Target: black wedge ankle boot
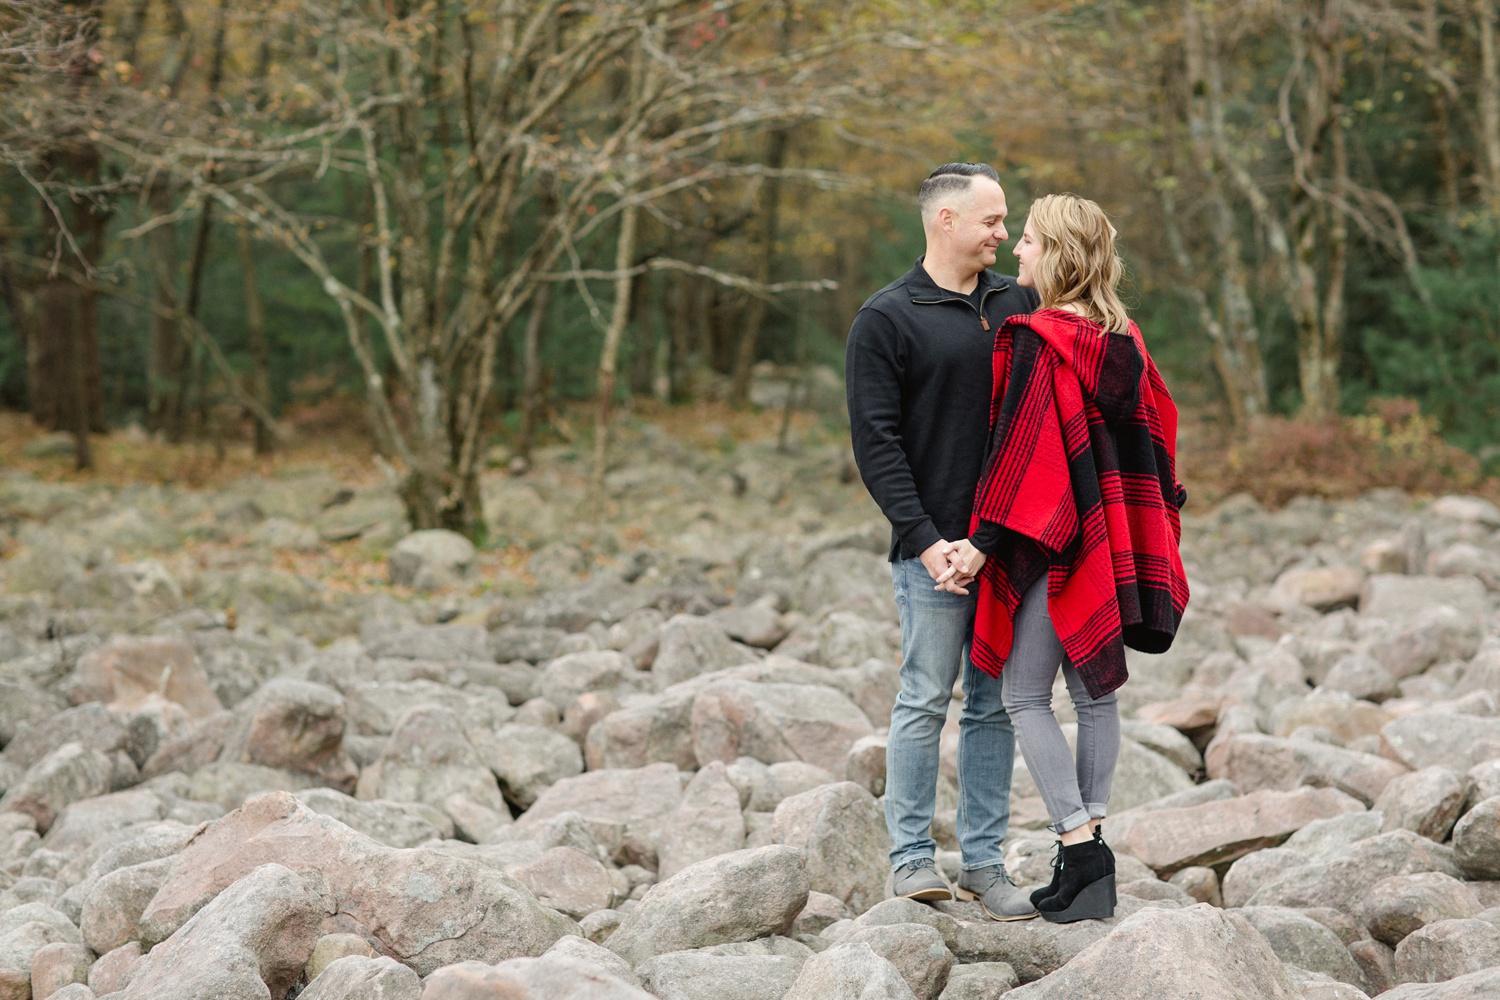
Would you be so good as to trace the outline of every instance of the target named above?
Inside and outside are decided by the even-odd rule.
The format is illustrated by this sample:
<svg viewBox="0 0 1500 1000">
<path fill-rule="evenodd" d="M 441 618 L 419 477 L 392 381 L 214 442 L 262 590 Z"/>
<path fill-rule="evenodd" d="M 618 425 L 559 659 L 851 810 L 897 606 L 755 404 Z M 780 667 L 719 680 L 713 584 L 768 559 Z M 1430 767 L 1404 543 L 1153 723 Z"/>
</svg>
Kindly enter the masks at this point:
<svg viewBox="0 0 1500 1000">
<path fill-rule="evenodd" d="M 1115 902 L 1114 875 L 1109 869 L 1112 858 L 1101 837 L 1081 843 L 1063 846 L 1058 892 L 1036 904 L 1041 916 L 1051 922 L 1071 922 L 1084 919 L 1101 919 L 1113 916 Z"/>
<path fill-rule="evenodd" d="M 1038 906 L 1042 900 L 1056 894 L 1060 883 L 1060 874 L 1062 866 L 1063 850 L 1063 843 L 1058 839 L 1052 863 L 1053 874 L 1049 884 L 1032 892 L 1029 897 L 1031 903 L 1034 907 Z"/>
<path fill-rule="evenodd" d="M 1103 850 L 1106 860 L 1106 869 L 1111 878 L 1109 885 L 1110 893 L 1110 903 L 1112 908 L 1117 902 L 1114 877 L 1116 873 L 1116 866 L 1115 857 L 1102 836 L 1102 826 L 1094 830 L 1094 840 Z"/>
</svg>

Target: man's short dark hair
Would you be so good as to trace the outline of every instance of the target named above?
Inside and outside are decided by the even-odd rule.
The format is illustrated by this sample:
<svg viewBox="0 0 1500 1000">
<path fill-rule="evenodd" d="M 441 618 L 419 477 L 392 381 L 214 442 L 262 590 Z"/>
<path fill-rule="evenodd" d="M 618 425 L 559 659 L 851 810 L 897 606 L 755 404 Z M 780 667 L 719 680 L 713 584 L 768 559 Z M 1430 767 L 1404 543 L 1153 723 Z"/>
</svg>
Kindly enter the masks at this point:
<svg viewBox="0 0 1500 1000">
<path fill-rule="evenodd" d="M 990 164 L 958 162 L 945 164 L 933 170 L 920 186 L 918 196 L 919 209 L 924 219 L 940 198 L 970 189 L 974 176 L 984 176 L 1000 184 L 1000 175 Z"/>
</svg>

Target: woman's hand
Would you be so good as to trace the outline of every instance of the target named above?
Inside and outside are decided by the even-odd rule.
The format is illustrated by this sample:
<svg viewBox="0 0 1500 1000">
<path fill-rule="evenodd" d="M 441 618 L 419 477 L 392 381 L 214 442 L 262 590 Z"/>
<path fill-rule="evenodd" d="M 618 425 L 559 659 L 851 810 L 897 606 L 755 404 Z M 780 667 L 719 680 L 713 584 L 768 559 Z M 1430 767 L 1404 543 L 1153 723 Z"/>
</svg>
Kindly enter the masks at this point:
<svg viewBox="0 0 1500 1000">
<path fill-rule="evenodd" d="M 937 589 L 960 594 L 968 594 L 967 586 L 975 579 L 986 560 L 986 555 L 971 544 L 967 538 L 953 543 L 947 554 L 948 568 L 936 578 Z"/>
</svg>

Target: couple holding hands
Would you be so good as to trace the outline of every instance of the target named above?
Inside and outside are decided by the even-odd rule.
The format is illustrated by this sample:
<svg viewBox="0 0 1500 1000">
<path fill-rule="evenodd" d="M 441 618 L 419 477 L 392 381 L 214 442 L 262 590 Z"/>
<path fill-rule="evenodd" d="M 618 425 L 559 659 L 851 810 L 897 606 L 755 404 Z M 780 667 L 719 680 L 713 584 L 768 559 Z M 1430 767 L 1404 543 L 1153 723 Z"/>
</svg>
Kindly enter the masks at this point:
<svg viewBox="0 0 1500 1000">
<path fill-rule="evenodd" d="M 1112 916 L 1115 902 L 1114 859 L 1101 832 L 1121 738 L 1115 691 L 1126 679 L 1125 647 L 1158 654 L 1170 646 L 1189 596 L 1178 548 L 1184 491 L 1175 477 L 1176 408 L 1116 290 L 1123 274 L 1113 227 L 1097 204 L 1072 195 L 1050 195 L 1035 201 L 1013 251 L 1019 266 L 1015 279 L 991 272 L 1006 233 L 1007 204 L 997 171 L 984 163 L 939 166 L 923 183 L 918 196 L 927 252 L 906 275 L 872 295 L 855 318 L 848 337 L 846 375 L 853 450 L 864 483 L 893 526 L 890 557 L 902 638 L 901 684 L 888 735 L 885 805 L 894 895 L 922 900 L 975 899 L 997 921 L 1042 917 L 1057 922 Z M 1017 740 L 1059 840 L 1051 884 L 1027 895 L 1007 876 L 1002 853 Z M 932 829 L 941 732 L 959 675 L 962 679 L 956 827 L 963 868 L 954 888 L 936 869 Z M 1077 713 L 1076 755 L 1050 707 L 1059 668 Z"/>
</svg>

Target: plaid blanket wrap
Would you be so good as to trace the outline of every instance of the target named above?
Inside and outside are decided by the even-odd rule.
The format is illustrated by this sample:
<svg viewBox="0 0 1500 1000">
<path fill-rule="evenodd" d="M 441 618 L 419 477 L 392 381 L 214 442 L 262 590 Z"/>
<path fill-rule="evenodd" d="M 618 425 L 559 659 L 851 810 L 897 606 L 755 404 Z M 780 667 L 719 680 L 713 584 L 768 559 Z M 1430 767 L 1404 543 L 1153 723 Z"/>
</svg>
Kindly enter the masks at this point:
<svg viewBox="0 0 1500 1000">
<path fill-rule="evenodd" d="M 990 676 L 998 677 L 1011 649 L 1014 619 L 1022 594 L 1045 573 L 1048 580 L 1048 609 L 1064 649 L 1094 699 L 1118 688 L 1127 678 L 1124 646 L 1150 653 L 1165 652 L 1173 640 L 1190 594 L 1179 552 L 1181 529 L 1179 511 L 1187 496 L 1174 474 L 1178 412 L 1134 322 L 1126 333 L 1107 333 L 1097 324 L 1068 312 L 1050 309 L 1011 317 L 997 332 L 992 360 L 994 381 L 990 419 L 990 449 L 977 491 L 971 532 L 983 520 L 1005 527 L 1001 545 L 987 560 L 980 574 L 972 663 Z"/>
</svg>

